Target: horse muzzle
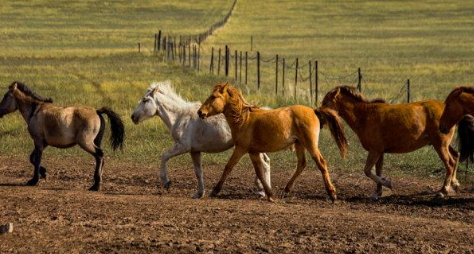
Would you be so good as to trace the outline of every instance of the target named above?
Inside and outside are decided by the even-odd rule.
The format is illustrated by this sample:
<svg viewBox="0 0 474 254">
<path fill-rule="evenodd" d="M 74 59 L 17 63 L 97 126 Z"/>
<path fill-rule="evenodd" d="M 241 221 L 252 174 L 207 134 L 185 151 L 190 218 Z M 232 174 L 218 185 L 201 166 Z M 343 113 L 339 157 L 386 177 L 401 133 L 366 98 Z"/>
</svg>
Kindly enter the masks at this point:
<svg viewBox="0 0 474 254">
<path fill-rule="evenodd" d="M 207 113 L 205 113 L 200 110 L 198 110 L 197 113 L 199 117 L 199 118 L 204 119 L 208 118 L 207 117 Z"/>
<path fill-rule="evenodd" d="M 132 114 L 131 117 L 132 120 L 134 124 L 138 124 L 139 122 L 139 118 Z"/>
</svg>

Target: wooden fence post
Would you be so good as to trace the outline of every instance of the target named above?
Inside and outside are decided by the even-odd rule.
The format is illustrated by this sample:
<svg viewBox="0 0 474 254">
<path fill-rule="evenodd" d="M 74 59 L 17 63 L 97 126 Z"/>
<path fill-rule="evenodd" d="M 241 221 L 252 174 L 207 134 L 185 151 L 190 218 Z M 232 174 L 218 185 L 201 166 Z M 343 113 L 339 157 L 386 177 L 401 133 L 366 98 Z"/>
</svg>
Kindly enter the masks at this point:
<svg viewBox="0 0 474 254">
<path fill-rule="evenodd" d="M 410 103 L 411 101 L 410 86 L 410 79 L 408 79 L 407 82 L 407 103 Z"/>
<path fill-rule="evenodd" d="M 295 69 L 295 78 L 294 93 L 295 102 L 297 102 L 297 91 L 298 75 L 298 70 L 299 66 L 298 62 L 298 58 L 296 58 Z"/>
<path fill-rule="evenodd" d="M 157 51 L 160 51 L 160 48 L 161 44 L 160 46 L 161 42 L 161 30 L 159 30 L 157 42 Z"/>
<path fill-rule="evenodd" d="M 285 71 L 286 67 L 285 62 L 285 58 L 283 58 L 282 65 L 282 94 L 284 97 L 285 93 Z"/>
<path fill-rule="evenodd" d="M 183 55 L 182 62 L 182 66 L 185 66 L 186 60 L 186 47 L 184 44 L 182 47 Z"/>
<path fill-rule="evenodd" d="M 191 67 L 191 57 L 192 59 L 191 54 L 191 44 L 188 44 L 188 66 Z"/>
<path fill-rule="evenodd" d="M 242 51 L 240 51 L 240 56 L 239 63 L 240 61 L 239 72 L 239 83 L 243 82 L 242 81 Z"/>
<path fill-rule="evenodd" d="M 246 50 L 245 55 L 245 84 L 247 84 L 248 78 L 248 53 Z"/>
<path fill-rule="evenodd" d="M 140 54 L 141 50 L 141 45 L 142 44 L 138 43 L 138 51 Z"/>
<path fill-rule="evenodd" d="M 218 53 L 218 63 L 217 74 L 220 75 L 221 59 L 221 48 L 219 48 Z"/>
<path fill-rule="evenodd" d="M 166 48 L 167 44 L 166 46 L 167 41 L 166 40 L 166 35 L 163 39 L 163 51 L 166 51 L 167 46 Z"/>
<path fill-rule="evenodd" d="M 361 91 L 362 89 L 362 83 L 361 85 L 362 79 L 361 68 L 358 68 L 358 83 L 357 88 L 359 92 L 363 92 Z"/>
<path fill-rule="evenodd" d="M 318 102 L 318 61 L 315 61 L 315 105 L 317 108 Z"/>
<path fill-rule="evenodd" d="M 310 59 L 308 63 L 309 69 L 309 79 L 310 95 L 310 103 L 312 107 L 313 96 L 312 93 L 313 95 L 312 84 L 312 63 Z"/>
<path fill-rule="evenodd" d="M 257 85 L 259 91 L 260 89 L 260 53 L 261 52 L 257 51 Z"/>
<path fill-rule="evenodd" d="M 211 53 L 210 68 L 210 74 L 214 74 L 213 73 L 214 65 L 213 67 L 214 61 L 214 47 L 212 47 Z"/>
<path fill-rule="evenodd" d="M 229 67 L 229 50 L 228 45 L 225 45 L 225 73 L 226 77 L 228 77 Z"/>
<path fill-rule="evenodd" d="M 277 53 L 276 58 L 276 62 L 275 77 L 275 94 L 278 95 L 278 71 L 279 57 Z"/>
<path fill-rule="evenodd" d="M 197 49 L 197 70 L 199 73 L 200 69 L 200 46 L 201 40 L 199 36 L 197 47 L 196 45 Z"/>
<path fill-rule="evenodd" d="M 235 80 L 237 83 L 238 67 L 238 59 L 237 50 L 235 50 Z"/>
</svg>

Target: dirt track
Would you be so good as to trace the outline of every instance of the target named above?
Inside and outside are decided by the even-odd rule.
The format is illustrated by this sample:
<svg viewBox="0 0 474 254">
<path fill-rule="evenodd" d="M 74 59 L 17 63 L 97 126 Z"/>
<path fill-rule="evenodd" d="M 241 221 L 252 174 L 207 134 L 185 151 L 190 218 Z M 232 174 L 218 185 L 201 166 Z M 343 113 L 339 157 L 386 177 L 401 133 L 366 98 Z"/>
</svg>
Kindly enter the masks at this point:
<svg viewBox="0 0 474 254">
<path fill-rule="evenodd" d="M 352 174 L 338 170 L 331 172 L 338 191 L 339 201 L 334 205 L 327 200 L 320 173 L 312 169 L 306 170 L 295 186 L 291 197 L 280 199 L 274 204 L 258 199 L 254 193 L 253 172 L 243 166 L 234 170 L 219 198 L 196 200 L 190 198 L 195 190 L 194 174 L 190 167 L 181 169 L 171 167 L 170 177 L 173 182 L 171 193 L 157 194 L 157 176 L 155 168 L 128 164 L 119 164 L 110 160 L 106 164 L 102 192 L 94 193 L 85 190 L 92 184 L 93 167 L 92 161 L 87 163 L 65 159 L 60 162 L 45 158 L 44 163 L 48 169 L 50 179 L 36 187 L 22 186 L 32 175 L 31 166 L 24 161 L 0 158 L 0 224 L 14 222 L 14 233 L 0 235 L 0 253 L 38 253 L 43 252 L 74 253 L 115 252 L 173 253 L 206 252 L 241 253 L 256 252 L 260 253 L 369 252 L 388 252 L 392 253 L 413 252 L 423 253 L 438 252 L 463 252 L 474 253 L 474 192 L 470 186 L 464 186 L 464 193 L 442 200 L 433 200 L 432 192 L 440 187 L 441 179 L 420 179 L 393 177 L 394 191 L 385 190 L 384 198 L 377 202 L 372 202 L 367 198 L 375 186 L 361 172 Z M 280 191 L 293 172 L 273 166 L 272 180 L 275 189 Z M 221 166 L 205 165 L 205 189 L 209 192 L 221 173 Z"/>
</svg>

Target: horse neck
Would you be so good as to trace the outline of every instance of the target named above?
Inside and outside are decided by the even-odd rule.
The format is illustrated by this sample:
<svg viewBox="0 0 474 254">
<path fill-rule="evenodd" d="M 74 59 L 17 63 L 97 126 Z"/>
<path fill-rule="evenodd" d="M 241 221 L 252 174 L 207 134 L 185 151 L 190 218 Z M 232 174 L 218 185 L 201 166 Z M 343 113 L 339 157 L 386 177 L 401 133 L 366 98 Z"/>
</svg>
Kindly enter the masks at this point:
<svg viewBox="0 0 474 254">
<path fill-rule="evenodd" d="M 33 99 L 23 94 L 15 94 L 15 99 L 18 106 L 18 109 L 20 113 L 24 119 L 27 124 L 29 123 L 30 119 L 31 118 L 39 103 Z"/>
<path fill-rule="evenodd" d="M 338 104 L 337 105 L 338 110 L 338 114 L 342 117 L 353 130 L 355 130 L 359 128 L 360 117 L 359 111 L 363 108 L 367 106 L 367 103 L 365 102 L 358 101 L 354 99 L 350 98 L 346 98 L 343 100 L 339 100 Z"/>
<path fill-rule="evenodd" d="M 172 129 L 181 115 L 183 114 L 183 111 L 186 106 L 187 105 L 180 105 L 180 103 L 175 101 L 171 98 L 165 97 L 165 99 L 163 100 L 155 98 L 155 100 L 159 117 L 163 120 L 168 129 Z"/>
</svg>

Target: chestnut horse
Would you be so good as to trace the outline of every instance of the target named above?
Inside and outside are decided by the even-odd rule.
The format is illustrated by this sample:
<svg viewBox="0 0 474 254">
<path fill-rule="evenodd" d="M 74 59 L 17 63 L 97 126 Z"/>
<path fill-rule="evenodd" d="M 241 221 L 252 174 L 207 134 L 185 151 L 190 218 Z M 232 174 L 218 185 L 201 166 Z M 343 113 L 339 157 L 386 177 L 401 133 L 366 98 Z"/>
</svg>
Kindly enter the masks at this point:
<svg viewBox="0 0 474 254">
<path fill-rule="evenodd" d="M 328 195 L 333 201 L 337 198 L 335 188 L 331 182 L 326 162 L 318 148 L 318 142 L 321 122 L 327 122 L 334 138 L 344 158 L 346 153 L 347 143 L 342 126 L 342 122 L 335 112 L 329 109 L 315 110 L 308 107 L 298 105 L 270 110 L 263 110 L 256 106 L 248 104 L 243 97 L 240 91 L 227 83 L 216 85 L 210 97 L 203 103 L 198 112 L 200 118 L 205 119 L 211 116 L 223 113 L 230 127 L 235 148 L 231 157 L 226 165 L 223 173 L 219 181 L 212 191 L 211 196 L 216 196 L 220 191 L 227 177 L 244 154 L 248 153 L 250 157 L 257 175 L 263 185 L 269 201 L 273 201 L 273 195 L 269 186 L 264 177 L 260 158 L 260 154 L 266 152 L 275 152 L 286 148 L 294 144 L 298 161 L 296 172 L 285 187 L 285 193 L 289 192 L 295 180 L 302 172 L 306 166 L 305 149 L 309 152 L 322 174 Z M 317 116 L 324 117 L 321 121 Z"/>
<path fill-rule="evenodd" d="M 439 127 L 439 130 L 443 133 L 447 133 L 454 125 L 458 124 L 458 138 L 460 153 L 460 161 L 463 161 L 469 158 L 473 162 L 474 152 L 474 120 L 472 116 L 474 113 L 474 87 L 457 87 L 449 94 L 445 101 L 446 106 L 441 116 Z"/>
<path fill-rule="evenodd" d="M 459 183 L 456 178 L 456 170 L 459 158 L 459 154 L 450 144 L 456 129 L 452 126 L 443 134 L 438 129 L 438 125 L 444 105 L 441 101 L 431 100 L 395 105 L 390 105 L 379 99 L 371 101 L 367 100 L 365 96 L 352 87 L 340 86 L 327 93 L 322 102 L 323 107 L 328 107 L 335 110 L 343 118 L 358 137 L 364 149 L 369 152 L 364 170 L 367 176 L 377 183 L 377 187 L 371 198 L 376 201 L 382 194 L 382 186 L 392 188 L 391 180 L 382 177 L 383 158 L 385 153 L 406 153 L 414 151 L 427 145 L 432 145 L 442 161 L 446 169 L 446 177 L 442 189 L 438 192 L 438 196 L 444 196 L 450 191 L 452 186 L 457 190 Z M 373 174 L 372 169 L 375 164 L 377 174 Z"/>
<path fill-rule="evenodd" d="M 18 82 L 13 82 L 4 96 L 0 104 L 0 117 L 18 110 L 27 124 L 29 133 L 33 140 L 35 148 L 30 157 L 30 161 L 34 166 L 34 175 L 32 179 L 27 182 L 27 185 L 37 185 L 41 173 L 42 178 L 46 178 L 46 169 L 41 166 L 41 159 L 43 151 L 47 146 L 62 148 L 68 148 L 77 144 L 83 149 L 95 157 L 96 161 L 96 165 L 94 177 L 94 185 L 88 190 L 98 191 L 100 187 L 104 162 L 103 153 L 102 149 L 100 148 L 105 128 L 105 121 L 101 114 L 107 114 L 111 125 L 112 133 L 110 138 L 111 144 L 114 150 L 122 147 L 124 138 L 124 127 L 122 121 L 118 115 L 110 109 L 106 107 L 97 110 L 89 107 L 78 106 L 72 107 L 65 107 L 57 106 L 52 103 L 52 99 L 47 99 L 40 96 L 25 85 Z"/>
</svg>

